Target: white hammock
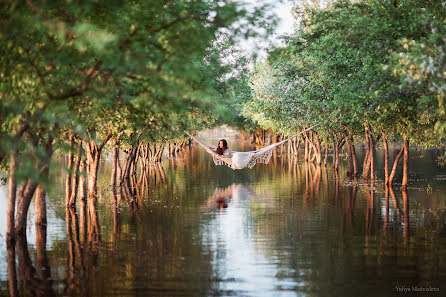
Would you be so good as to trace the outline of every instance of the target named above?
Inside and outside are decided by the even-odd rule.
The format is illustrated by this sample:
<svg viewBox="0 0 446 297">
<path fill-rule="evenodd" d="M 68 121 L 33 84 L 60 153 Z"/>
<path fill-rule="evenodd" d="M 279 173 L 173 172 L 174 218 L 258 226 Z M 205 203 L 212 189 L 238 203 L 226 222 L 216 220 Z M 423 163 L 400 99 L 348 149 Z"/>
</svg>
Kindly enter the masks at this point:
<svg viewBox="0 0 446 297">
<path fill-rule="evenodd" d="M 232 158 L 223 156 L 218 154 L 209 148 L 211 147 L 215 149 L 217 147 L 212 145 L 208 145 L 198 140 L 187 132 L 186 133 L 199 144 L 209 153 L 213 156 L 213 160 L 216 165 L 225 165 L 233 169 L 233 170 L 246 168 L 247 167 L 251 169 L 258 163 L 268 164 L 271 158 L 274 148 L 303 133 L 311 129 L 316 126 L 311 127 L 303 131 L 284 140 L 270 145 L 255 151 L 251 151 L 243 152 L 232 151 Z"/>
</svg>

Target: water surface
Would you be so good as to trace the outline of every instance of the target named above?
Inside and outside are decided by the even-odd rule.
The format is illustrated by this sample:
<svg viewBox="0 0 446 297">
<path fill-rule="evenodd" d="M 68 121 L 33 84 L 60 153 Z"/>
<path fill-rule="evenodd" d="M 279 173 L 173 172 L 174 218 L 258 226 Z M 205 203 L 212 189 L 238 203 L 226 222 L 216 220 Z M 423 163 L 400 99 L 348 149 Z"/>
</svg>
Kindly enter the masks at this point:
<svg viewBox="0 0 446 297">
<path fill-rule="evenodd" d="M 330 165 L 327 170 L 286 157 L 279 148 L 269 165 L 258 165 L 252 170 L 233 171 L 226 167 L 214 165 L 209 155 L 195 145 L 152 171 L 148 196 L 142 195 L 131 201 L 121 196 L 119 212 L 114 211 L 113 195 L 108 187 L 110 164 L 102 163 L 101 186 L 97 210 L 99 234 L 95 235 L 92 220 L 87 225 L 81 216 L 81 209 L 71 213 L 64 210 L 63 173 L 53 168 L 55 182 L 48 195 L 48 224 L 46 244 L 37 241 L 43 236 L 34 228 L 32 205 L 26 241 L 17 243 L 15 250 L 17 289 L 21 295 L 62 296 L 396 296 L 445 296 L 446 289 L 446 169 L 436 164 L 436 150 L 411 152 L 410 190 L 402 192 L 396 183 L 393 190 L 386 190 L 380 181 L 374 184 L 348 179 L 342 163 L 338 174 L 334 175 Z M 8 255 L 4 238 L 7 186 L 1 186 L 0 194 L 0 295 L 10 295 L 8 265 Z M 382 156 L 378 152 L 376 168 L 382 168 Z M 415 288 L 434 290 L 429 292 L 413 292 Z M 246 150 L 249 146 L 239 147 L 230 142 L 237 150 Z"/>
</svg>

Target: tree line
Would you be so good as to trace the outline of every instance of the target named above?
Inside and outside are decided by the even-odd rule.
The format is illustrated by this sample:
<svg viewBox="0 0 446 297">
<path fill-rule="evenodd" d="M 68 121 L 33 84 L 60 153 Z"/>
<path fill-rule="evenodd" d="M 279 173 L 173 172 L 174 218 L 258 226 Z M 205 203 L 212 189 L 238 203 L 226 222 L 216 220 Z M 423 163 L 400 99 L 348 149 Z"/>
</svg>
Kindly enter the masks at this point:
<svg viewBox="0 0 446 297">
<path fill-rule="evenodd" d="M 445 133 L 445 109 L 444 105 L 445 83 L 445 22 L 446 8 L 440 2 L 424 1 L 398 1 L 373 0 L 369 1 L 330 1 L 326 6 L 316 5 L 318 1 L 295 7 L 295 14 L 298 25 L 293 34 L 284 37 L 284 45 L 271 48 L 266 58 L 256 63 L 252 71 L 246 74 L 242 87 L 232 98 L 242 118 L 239 126 L 251 132 L 251 141 L 263 143 L 266 138 L 274 142 L 278 134 L 293 135 L 301 129 L 319 125 L 291 144 L 291 151 L 298 152 L 300 145 L 304 144 L 305 160 L 327 165 L 328 150 L 332 152 L 334 170 L 338 168 L 340 150 L 344 149 L 348 157 L 347 170 L 350 175 L 358 175 L 359 168 L 355 150 L 355 143 L 365 143 L 367 148 L 362 169 L 362 177 L 375 179 L 374 152 L 380 142 L 384 150 L 384 181 L 388 186 L 392 184 L 399 160 L 403 159 L 403 172 L 402 187 L 408 187 L 408 175 L 409 144 L 426 147 L 443 145 Z M 390 160 L 388 152 L 389 141 L 402 143 L 401 148 L 394 160 Z"/>
<path fill-rule="evenodd" d="M 61 5 L 56 1 L 35 2 L 20 1 L 3 4 L 0 15 L 2 40 L 0 44 L 1 63 L 0 80 L 0 163 L 3 171 L 9 171 L 8 184 L 7 234 L 11 237 L 25 233 L 28 208 L 33 197 L 36 201 L 36 224 L 46 225 L 45 202 L 45 189 L 48 185 L 49 169 L 55 154 L 67 156 L 66 207 L 75 207 L 78 191 L 82 199 L 96 200 L 98 167 L 105 147 L 109 145 L 113 152 L 113 165 L 112 184 L 131 185 L 138 160 L 146 168 L 148 163 L 159 161 L 164 148 L 168 146 L 171 155 L 186 143 L 184 131 L 196 131 L 216 123 L 215 111 L 225 90 L 219 87 L 230 69 L 218 60 L 219 43 L 232 43 L 237 36 L 250 36 L 258 34 L 258 23 L 268 26 L 274 25 L 276 19 L 267 16 L 270 7 L 266 4 L 250 9 L 231 1 L 74 1 Z M 119 161 L 119 153 L 124 154 L 122 167 Z"/>
</svg>

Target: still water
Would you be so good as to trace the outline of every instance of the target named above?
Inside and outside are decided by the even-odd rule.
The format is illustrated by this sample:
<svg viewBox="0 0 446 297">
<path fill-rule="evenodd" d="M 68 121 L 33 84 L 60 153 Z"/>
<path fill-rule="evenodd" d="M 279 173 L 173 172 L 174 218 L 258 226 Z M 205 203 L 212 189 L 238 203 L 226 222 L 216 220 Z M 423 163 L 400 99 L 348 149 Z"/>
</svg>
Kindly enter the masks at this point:
<svg viewBox="0 0 446 297">
<path fill-rule="evenodd" d="M 252 170 L 233 171 L 226 167 L 214 165 L 209 155 L 196 145 L 153 170 L 149 187 L 150 196 L 141 195 L 132 201 L 122 197 L 119 211 L 114 211 L 113 194 L 108 188 L 110 165 L 103 162 L 99 183 L 102 187 L 99 197 L 97 224 L 87 223 L 80 207 L 76 212 L 66 212 L 64 207 L 63 174 L 62 169 L 53 169 L 54 184 L 48 195 L 48 218 L 47 239 L 34 228 L 32 204 L 26 241 L 18 241 L 15 250 L 6 248 L 5 238 L 7 186 L 0 186 L 0 296 L 9 296 L 16 289 L 19 295 L 35 296 L 446 296 L 446 168 L 436 165 L 436 151 L 411 151 L 410 189 L 403 193 L 396 183 L 393 190 L 386 190 L 380 181 L 373 184 L 348 179 L 342 164 L 336 177 L 331 171 L 288 158 L 279 148 L 269 165 L 259 164 Z M 377 168 L 382 169 L 382 157 L 378 152 Z M 247 143 L 242 148 L 230 142 L 235 149 L 248 150 Z M 91 238 L 94 227 L 101 231 Z"/>
</svg>

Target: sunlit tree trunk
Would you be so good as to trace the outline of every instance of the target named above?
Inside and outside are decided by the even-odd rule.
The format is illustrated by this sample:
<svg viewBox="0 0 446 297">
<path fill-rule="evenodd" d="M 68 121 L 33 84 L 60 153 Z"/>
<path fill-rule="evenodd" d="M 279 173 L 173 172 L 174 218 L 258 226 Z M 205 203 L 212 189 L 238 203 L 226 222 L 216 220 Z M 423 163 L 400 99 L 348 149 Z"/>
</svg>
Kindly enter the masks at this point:
<svg viewBox="0 0 446 297">
<path fill-rule="evenodd" d="M 389 176 L 388 183 L 389 186 L 391 186 L 393 182 L 394 176 L 395 176 L 398 163 L 399 160 L 404 150 L 404 148 L 403 146 L 395 158 L 393 165 L 392 170 Z"/>
<path fill-rule="evenodd" d="M 407 138 L 405 133 L 403 133 L 403 147 L 404 151 L 403 168 L 403 173 L 402 186 L 404 189 L 407 188 L 408 184 L 408 169 L 409 151 L 409 142 Z"/>
</svg>

